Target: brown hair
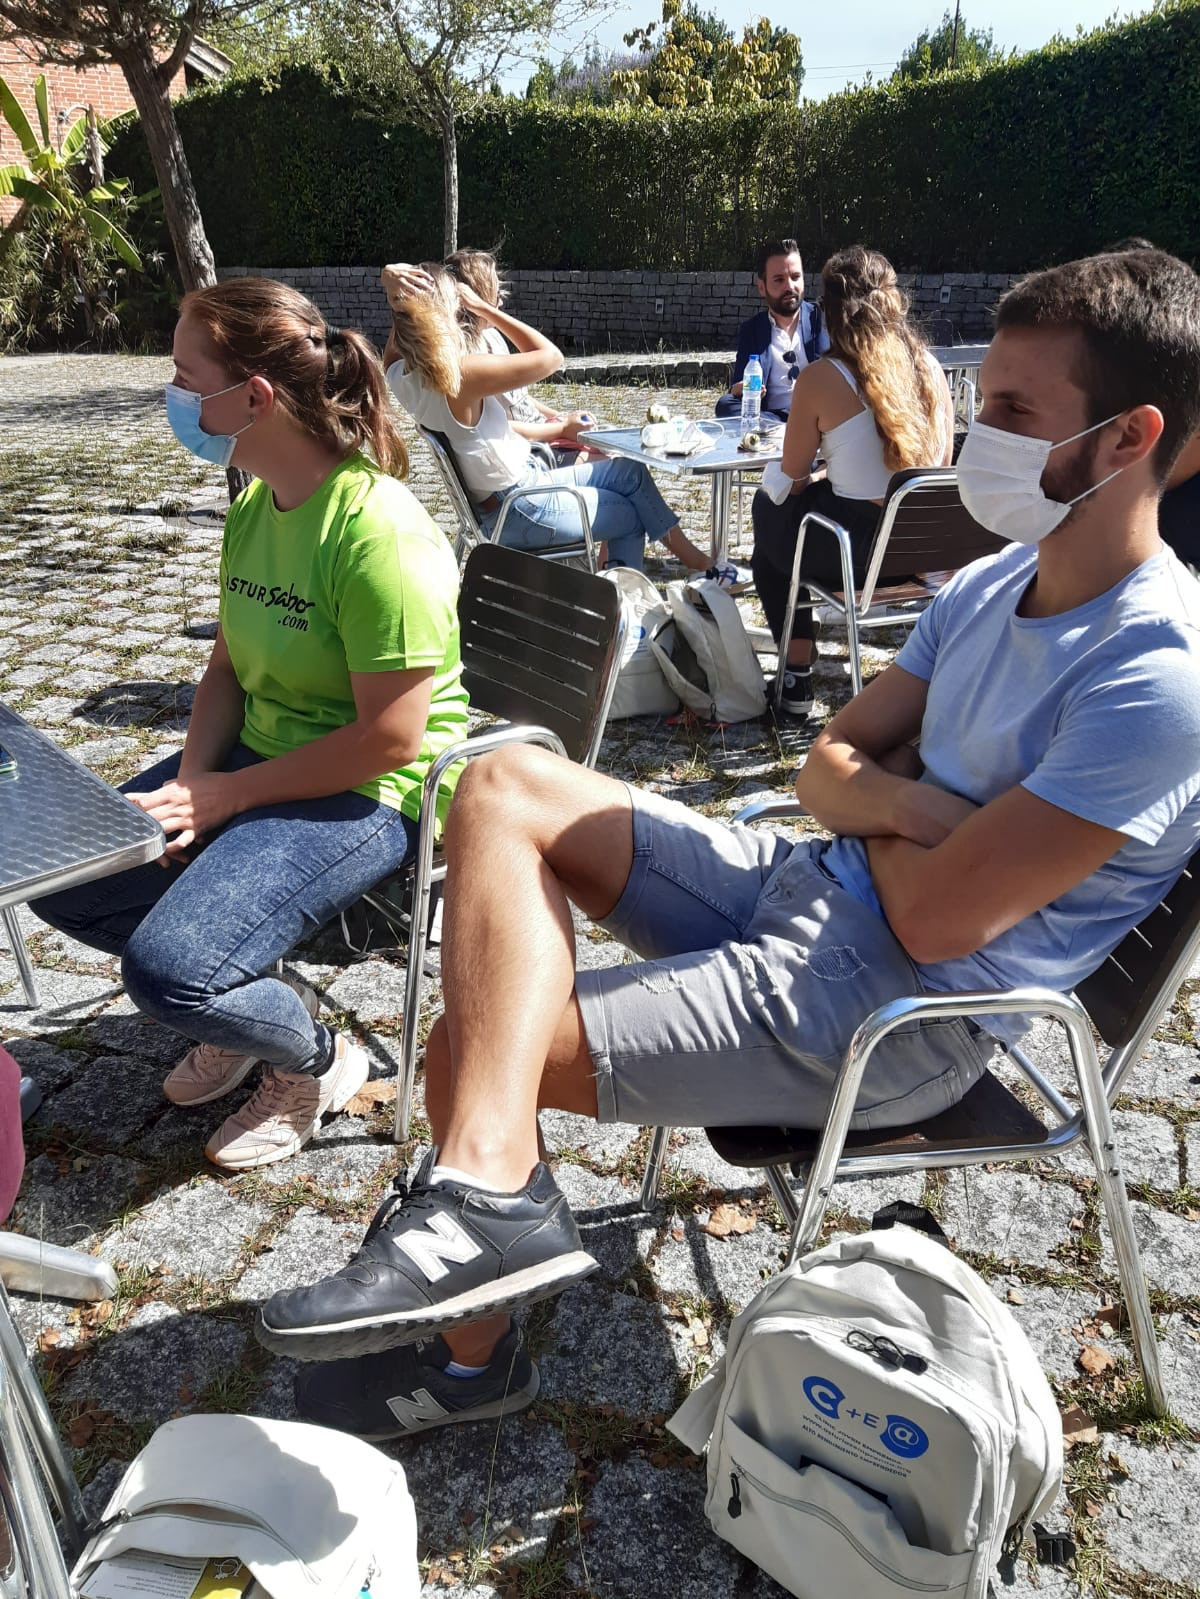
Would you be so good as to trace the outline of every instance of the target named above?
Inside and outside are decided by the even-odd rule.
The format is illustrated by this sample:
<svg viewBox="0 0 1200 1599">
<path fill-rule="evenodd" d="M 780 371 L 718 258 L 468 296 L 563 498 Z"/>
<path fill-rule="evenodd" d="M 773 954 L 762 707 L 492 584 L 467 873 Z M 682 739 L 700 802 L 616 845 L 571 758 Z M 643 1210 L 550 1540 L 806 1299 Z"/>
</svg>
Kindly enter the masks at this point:
<svg viewBox="0 0 1200 1599">
<path fill-rule="evenodd" d="M 1191 267 L 1172 255 L 1137 241 L 1134 247 L 1106 252 L 1032 274 L 1018 282 L 998 304 L 996 329 L 1045 327 L 1071 329 L 1080 334 L 1080 358 L 1072 379 L 1086 396 L 1088 423 L 1097 423 L 1140 404 L 1155 405 L 1164 418 L 1164 429 L 1151 458 L 1156 478 L 1162 484 L 1181 449 L 1200 424 L 1200 279 Z"/>
<path fill-rule="evenodd" d="M 456 282 L 466 285 L 492 306 L 499 307 L 504 299 L 504 289 L 495 253 L 464 246 L 445 257 L 444 268 Z M 458 312 L 458 320 L 463 329 L 469 344 L 476 349 L 486 349 L 485 325 L 480 318 L 460 305 Z"/>
<path fill-rule="evenodd" d="M 800 255 L 800 250 L 797 241 L 791 238 L 784 239 L 772 238 L 761 242 L 755 253 L 754 272 L 757 279 L 765 280 L 767 266 L 771 258 L 775 256 L 787 257 L 794 253 Z"/>
<path fill-rule="evenodd" d="M 204 331 L 217 359 L 233 379 L 262 376 L 271 383 L 277 404 L 298 426 L 329 449 L 343 455 L 367 445 L 384 471 L 402 478 L 408 472 L 408 455 L 393 414 L 377 352 L 366 338 L 356 330 L 328 328 L 316 307 L 295 289 L 272 279 L 243 277 L 186 294 L 181 302 L 180 315 L 192 318 Z"/>
<path fill-rule="evenodd" d="M 414 373 L 425 388 L 448 397 L 458 395 L 461 385 L 463 360 L 467 352 L 466 336 L 458 315 L 460 307 L 456 281 L 444 267 L 430 263 L 422 263 L 434 282 L 431 290 L 412 293 L 393 308 L 393 340 L 407 371 Z"/>
<path fill-rule="evenodd" d="M 843 358 L 855 374 L 884 446 L 884 464 L 892 471 L 936 463 L 940 456 L 941 419 L 943 415 L 942 380 L 936 378 L 924 340 L 908 319 L 909 300 L 898 285 L 894 269 L 883 255 L 856 245 L 829 258 L 822 271 L 824 312 L 832 356 Z"/>
</svg>

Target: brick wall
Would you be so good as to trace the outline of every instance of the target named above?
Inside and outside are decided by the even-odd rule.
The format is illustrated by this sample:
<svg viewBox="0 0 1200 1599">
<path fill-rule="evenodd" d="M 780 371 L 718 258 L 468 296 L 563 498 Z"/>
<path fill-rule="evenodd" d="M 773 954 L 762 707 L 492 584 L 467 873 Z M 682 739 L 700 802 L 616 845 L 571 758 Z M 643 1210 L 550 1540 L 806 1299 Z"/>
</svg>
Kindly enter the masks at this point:
<svg viewBox="0 0 1200 1599">
<path fill-rule="evenodd" d="M 14 40 L 0 41 L 0 72 L 33 126 L 35 135 L 39 133 L 33 87 L 40 74 L 46 77 L 51 138 L 55 143 L 90 103 L 102 122 L 132 108 L 133 102 L 120 68 L 109 64 L 81 69 L 39 63 L 36 44 Z M 0 119 L 0 165 L 21 160 L 20 144 L 5 122 Z M 182 95 L 186 87 L 183 68 L 172 82 L 172 96 Z M 0 201 L 0 222 L 15 210 L 15 201 Z M 58 122 L 59 113 L 65 113 L 64 122 Z"/>
<path fill-rule="evenodd" d="M 648 272 L 559 272 L 518 270 L 508 273 L 509 308 L 569 351 L 733 349 L 739 322 L 762 307 L 751 272 L 652 273 Z M 378 282 L 378 267 L 269 268 L 237 266 L 220 270 L 221 278 L 253 273 L 281 279 L 312 298 L 332 325 L 360 327 L 381 347 L 388 333 L 388 313 Z M 900 281 L 912 297 L 915 314 L 930 325 L 936 337 L 987 338 L 992 310 L 1002 291 L 1017 279 L 1011 274 L 951 273 L 931 275 L 902 275 Z M 820 279 L 810 278 L 806 292 L 819 294 Z"/>
</svg>

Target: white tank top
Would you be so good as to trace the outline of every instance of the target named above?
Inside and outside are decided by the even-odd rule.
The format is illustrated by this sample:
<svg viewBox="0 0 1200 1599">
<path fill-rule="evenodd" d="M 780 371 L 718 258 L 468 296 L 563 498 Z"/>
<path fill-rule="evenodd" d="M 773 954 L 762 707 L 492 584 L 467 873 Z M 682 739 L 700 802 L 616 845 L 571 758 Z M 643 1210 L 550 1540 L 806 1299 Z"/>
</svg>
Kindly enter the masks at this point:
<svg viewBox="0 0 1200 1599">
<path fill-rule="evenodd" d="M 500 400 L 495 396 L 486 396 L 478 423 L 469 428 L 452 415 L 445 396 L 422 386 L 416 374 L 407 372 L 402 362 L 395 362 L 386 371 L 389 386 L 402 407 L 422 426 L 443 434 L 452 450 L 463 481 L 470 495 L 479 503 L 519 482 L 530 458 L 530 442 L 514 432 Z"/>
<path fill-rule="evenodd" d="M 835 494 L 848 499 L 879 500 L 885 496 L 892 472 L 884 463 L 884 442 L 876 430 L 873 412 L 864 404 L 862 409 L 845 421 L 821 435 L 821 453 L 825 460 L 828 480 Z M 857 397 L 861 398 L 859 386 L 845 364 L 836 358 L 826 356 Z M 925 464 L 940 464 L 945 449 L 944 416 L 939 409 L 935 450 L 936 460 Z M 936 367 L 936 360 L 927 352 L 928 359 Z"/>
</svg>

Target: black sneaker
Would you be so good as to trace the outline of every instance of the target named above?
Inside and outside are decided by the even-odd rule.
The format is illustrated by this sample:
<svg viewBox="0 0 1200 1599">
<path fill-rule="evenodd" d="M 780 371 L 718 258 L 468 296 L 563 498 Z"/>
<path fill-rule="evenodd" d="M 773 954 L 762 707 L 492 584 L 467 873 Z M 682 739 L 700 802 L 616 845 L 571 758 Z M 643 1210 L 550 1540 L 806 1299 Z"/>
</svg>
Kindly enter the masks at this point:
<svg viewBox="0 0 1200 1599">
<path fill-rule="evenodd" d="M 524 1189 L 502 1195 L 450 1182 L 428 1185 L 434 1157 L 430 1152 L 409 1189 L 400 1183 L 377 1213 L 358 1252 L 340 1272 L 313 1285 L 275 1293 L 262 1308 L 256 1335 L 271 1351 L 303 1360 L 339 1359 L 378 1352 L 426 1338 L 455 1323 L 471 1321 L 558 1293 L 597 1269 L 597 1262 L 584 1250 L 568 1206 L 546 1166 L 539 1162 Z"/>
<path fill-rule="evenodd" d="M 339 1429 L 371 1442 L 410 1435 L 444 1425 L 494 1419 L 526 1409 L 539 1392 L 540 1376 L 515 1326 L 499 1342 L 485 1371 L 474 1377 L 451 1377 L 444 1372 L 452 1354 L 442 1337 L 355 1359 L 330 1361 L 304 1368 L 295 1379 L 296 1412 L 304 1421 Z"/>
<path fill-rule="evenodd" d="M 812 670 L 810 666 L 790 666 L 783 669 L 783 687 L 779 707 L 784 713 L 799 717 L 811 716 L 814 704 L 812 681 Z M 770 703 L 775 704 L 773 684 Z"/>
</svg>

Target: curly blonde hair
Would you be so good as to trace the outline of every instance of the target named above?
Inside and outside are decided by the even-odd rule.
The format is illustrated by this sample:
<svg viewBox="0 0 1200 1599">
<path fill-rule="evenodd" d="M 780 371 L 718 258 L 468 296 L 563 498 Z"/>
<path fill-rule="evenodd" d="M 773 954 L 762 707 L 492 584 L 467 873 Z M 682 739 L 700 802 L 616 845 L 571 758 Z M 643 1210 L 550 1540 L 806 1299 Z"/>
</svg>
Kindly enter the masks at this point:
<svg viewBox="0 0 1200 1599">
<path fill-rule="evenodd" d="M 433 280 L 433 289 L 410 295 L 393 308 L 392 323 L 394 342 L 406 369 L 417 376 L 424 387 L 447 397 L 457 396 L 461 387 L 463 362 L 467 352 L 467 341 L 459 321 L 459 298 L 456 280 L 438 263 L 422 263 Z"/>
<path fill-rule="evenodd" d="M 856 377 L 884 447 L 884 464 L 892 471 L 939 462 L 943 449 L 943 398 L 923 337 L 908 319 L 909 300 L 899 286 L 893 266 L 881 253 L 855 246 L 831 256 L 822 269 L 824 314 L 830 341 L 830 354 L 845 361 Z"/>
</svg>

